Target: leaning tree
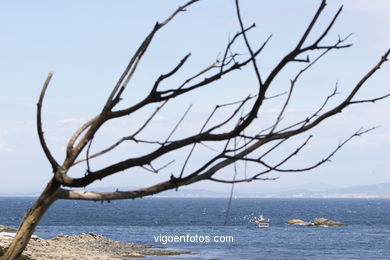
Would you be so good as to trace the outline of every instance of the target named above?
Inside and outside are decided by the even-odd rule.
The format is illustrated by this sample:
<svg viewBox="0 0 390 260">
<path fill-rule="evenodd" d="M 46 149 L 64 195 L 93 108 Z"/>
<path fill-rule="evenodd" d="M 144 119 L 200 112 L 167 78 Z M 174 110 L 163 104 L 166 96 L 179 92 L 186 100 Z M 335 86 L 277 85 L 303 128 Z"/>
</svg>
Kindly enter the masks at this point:
<svg viewBox="0 0 390 260">
<path fill-rule="evenodd" d="M 342 10 L 342 6 L 318 36 L 312 35 L 313 29 L 326 5 L 326 1 L 322 0 L 321 4 L 297 43 L 266 75 L 258 68 L 259 55 L 265 50 L 270 37 L 260 44 L 250 42 L 247 35 L 256 25 L 245 25 L 242 21 L 238 0 L 234 1 L 240 30 L 228 42 L 219 58 L 207 66 L 197 70 L 179 84 L 167 89 L 162 87 L 163 82 L 179 73 L 190 58 L 190 54 L 183 57 L 176 66 L 160 75 L 150 87 L 147 95 L 134 104 L 118 108 L 126 88 L 136 72 L 140 62 L 157 33 L 180 13 L 199 0 L 191 0 L 173 12 L 165 21 L 156 23 L 134 54 L 98 114 L 85 123 L 70 137 L 66 149 L 66 157 L 61 164 L 55 159 L 45 141 L 41 116 L 43 101 L 53 73 L 49 73 L 41 91 L 37 106 L 37 131 L 41 146 L 52 168 L 53 176 L 42 193 L 25 215 L 13 240 L 2 259 L 15 259 L 22 253 L 41 218 L 52 204 L 58 199 L 104 201 L 140 198 L 183 186 L 206 180 L 224 183 L 233 183 L 272 179 L 263 176 L 272 172 L 301 172 L 313 169 L 329 161 L 334 154 L 346 143 L 353 138 L 369 131 L 361 129 L 355 132 L 333 149 L 329 154 L 312 165 L 296 169 L 286 168 L 285 164 L 305 147 L 313 136 L 310 135 L 289 154 L 281 156 L 277 162 L 268 160 L 268 156 L 285 145 L 287 140 L 305 133 L 314 128 L 327 119 L 341 112 L 350 105 L 372 102 L 387 98 L 390 94 L 358 100 L 356 96 L 366 82 L 388 59 L 390 48 L 358 81 L 335 106 L 330 101 L 337 93 L 337 85 L 313 112 L 286 126 L 281 123 L 292 99 L 298 80 L 325 55 L 331 51 L 351 47 L 346 41 L 350 36 L 340 37 L 331 44 L 325 44 L 324 41 Z M 251 67 L 256 81 L 256 93 L 247 95 L 239 101 L 223 104 L 216 104 L 204 121 L 199 123 L 199 128 L 184 138 L 173 139 L 173 135 L 183 122 L 190 109 L 183 108 L 183 114 L 167 136 L 152 140 L 140 137 L 162 108 L 174 99 L 210 86 L 227 76 L 239 71 L 245 67 Z M 162 158 L 169 162 L 169 156 L 175 151 L 182 151 L 187 154 L 177 171 L 168 175 L 166 181 L 140 189 L 128 191 L 98 192 L 90 192 L 74 189 L 87 186 L 95 181 L 129 169 L 139 167 L 157 173 L 171 163 L 158 167 L 154 165 L 157 160 Z M 97 133 L 108 121 L 128 116 L 153 106 L 152 112 L 133 132 L 122 138 L 113 142 L 111 146 L 96 152 L 91 152 L 91 145 Z M 135 145 L 147 145 L 151 148 L 140 156 L 128 158 L 97 170 L 91 170 L 90 163 L 93 159 L 113 151 L 126 142 Z M 216 173 L 227 167 L 233 167 L 239 162 L 258 165 L 258 171 L 246 173 L 243 178 L 227 178 L 217 177 Z M 300 64 L 300 70 L 292 76 L 285 92 L 271 95 L 271 88 L 275 88 L 275 80 L 290 63 Z M 187 164 L 200 144 L 214 150 L 214 155 L 192 170 Z M 277 99 L 283 101 L 271 124 L 266 126 L 259 111 L 267 103 Z M 86 162 L 86 173 L 80 177 L 72 177 L 68 174 L 70 169 L 81 162 Z M 241 55 L 233 49 L 238 46 L 245 48 L 246 55 Z M 222 110 L 226 111 L 224 116 L 216 115 Z"/>
</svg>

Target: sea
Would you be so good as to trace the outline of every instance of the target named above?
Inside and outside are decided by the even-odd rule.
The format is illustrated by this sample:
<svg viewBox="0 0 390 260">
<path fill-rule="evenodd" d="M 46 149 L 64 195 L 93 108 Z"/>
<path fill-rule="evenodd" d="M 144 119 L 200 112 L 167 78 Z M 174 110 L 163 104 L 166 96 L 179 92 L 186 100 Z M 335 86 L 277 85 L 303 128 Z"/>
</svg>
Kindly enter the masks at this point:
<svg viewBox="0 0 390 260">
<path fill-rule="evenodd" d="M 222 198 L 144 198 L 142 199 L 106 202 L 74 201 L 57 201 L 49 210 L 40 222 L 37 235 L 43 238 L 49 238 L 59 234 L 76 235 L 89 232 L 105 236 L 112 239 L 178 250 L 190 250 L 191 254 L 175 256 L 147 256 L 145 259 L 299 259 L 390 259 L 390 199 L 287 199 L 239 198 L 233 199 L 228 213 L 228 199 Z M 17 227 L 26 210 L 31 206 L 35 199 L 30 197 L 0 197 L 0 224 Z M 317 217 L 321 217 L 343 222 L 346 226 L 323 227 L 311 226 L 294 226 L 285 224 L 286 220 L 295 219 L 310 221 Z M 266 228 L 258 228 L 250 222 L 261 214 L 270 219 L 270 226 Z M 208 236 L 210 241 L 206 241 Z"/>
</svg>

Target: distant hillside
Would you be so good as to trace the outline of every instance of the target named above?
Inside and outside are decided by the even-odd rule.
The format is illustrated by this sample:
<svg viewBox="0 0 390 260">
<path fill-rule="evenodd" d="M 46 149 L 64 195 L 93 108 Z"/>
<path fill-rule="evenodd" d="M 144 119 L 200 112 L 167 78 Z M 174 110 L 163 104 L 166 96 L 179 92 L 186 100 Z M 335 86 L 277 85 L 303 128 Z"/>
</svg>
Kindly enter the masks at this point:
<svg viewBox="0 0 390 260">
<path fill-rule="evenodd" d="M 330 191 L 326 192 L 330 194 L 348 195 L 352 196 L 356 195 L 357 196 L 361 195 L 369 197 L 371 196 L 374 197 L 385 197 L 390 198 L 390 182 L 387 183 L 377 184 L 374 185 L 356 186 L 346 188 L 330 190 Z"/>
<path fill-rule="evenodd" d="M 336 188 L 335 186 L 316 183 L 309 184 L 291 187 L 283 189 L 271 189 L 266 191 L 253 189 L 248 191 L 237 191 L 233 193 L 235 197 L 285 198 L 390 198 L 390 182 L 388 183 L 384 183 L 372 185 L 358 186 L 353 186 L 345 188 Z M 228 197 L 230 194 L 230 189 L 228 188 L 224 191 L 214 191 L 199 189 L 190 189 L 182 188 L 177 191 L 173 190 L 166 191 L 156 195 L 156 197 L 215 197 L 213 198 L 222 197 Z M 104 187 L 96 189 L 100 191 L 113 191 L 113 187 Z M 136 187 L 119 187 L 118 190 L 129 190 L 136 189 Z"/>
<path fill-rule="evenodd" d="M 303 187 L 299 189 L 295 188 L 289 189 L 285 191 L 275 192 L 260 193 L 257 195 L 264 197 L 278 197 L 285 198 L 283 197 L 304 198 L 390 198 L 390 182 L 388 183 L 384 183 L 371 185 L 359 186 L 355 186 L 344 188 L 336 188 L 320 190 L 319 191 L 311 190 L 310 187 L 305 188 Z"/>
<path fill-rule="evenodd" d="M 234 197 L 243 198 L 390 198 L 390 182 L 372 185 L 354 186 L 343 188 L 335 188 L 335 186 L 317 183 L 295 186 L 282 189 L 277 189 L 259 190 L 253 189 L 244 191 L 240 190 L 234 192 Z M 228 185 L 225 191 L 213 191 L 201 189 L 196 189 L 180 188 L 178 191 L 172 190 L 167 191 L 154 195 L 154 197 L 161 197 L 184 198 L 188 197 L 211 198 L 224 198 L 229 197 L 230 193 Z M 103 192 L 111 192 L 117 190 L 124 191 L 138 189 L 138 187 L 97 187 L 99 188 L 86 189 Z M 0 196 L 39 196 L 38 191 L 33 193 L 15 194 L 0 194 Z"/>
</svg>

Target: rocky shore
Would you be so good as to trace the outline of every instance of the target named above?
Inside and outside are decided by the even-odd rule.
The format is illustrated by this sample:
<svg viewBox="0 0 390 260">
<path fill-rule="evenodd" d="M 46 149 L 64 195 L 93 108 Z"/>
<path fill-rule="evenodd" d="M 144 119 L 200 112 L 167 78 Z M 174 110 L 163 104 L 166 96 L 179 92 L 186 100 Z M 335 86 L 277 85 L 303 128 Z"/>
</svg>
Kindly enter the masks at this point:
<svg viewBox="0 0 390 260">
<path fill-rule="evenodd" d="M 77 236 L 68 236 L 62 234 L 50 239 L 43 239 L 37 236 L 33 235 L 26 249 L 23 254 L 34 260 L 88 260 L 92 259 L 99 260 L 118 260 L 130 258 L 143 258 L 148 255 L 169 255 L 188 254 L 191 252 L 185 251 L 167 250 L 155 248 L 148 246 L 111 240 L 103 236 L 90 233 L 84 233 Z M 15 233 L 5 232 L 0 232 L 0 247 L 5 248 L 9 245 Z"/>
</svg>

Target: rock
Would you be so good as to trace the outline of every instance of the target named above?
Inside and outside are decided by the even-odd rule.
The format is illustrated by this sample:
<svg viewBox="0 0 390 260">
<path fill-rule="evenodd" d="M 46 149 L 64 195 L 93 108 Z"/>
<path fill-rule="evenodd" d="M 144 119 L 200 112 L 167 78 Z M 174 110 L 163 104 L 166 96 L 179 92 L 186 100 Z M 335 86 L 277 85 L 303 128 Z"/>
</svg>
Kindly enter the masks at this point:
<svg viewBox="0 0 390 260">
<path fill-rule="evenodd" d="M 319 226 L 341 226 L 345 225 L 344 223 L 330 220 L 325 218 L 315 218 L 314 221 L 314 225 Z"/>
<path fill-rule="evenodd" d="M 310 222 L 306 222 L 302 220 L 298 219 L 293 219 L 288 221 L 285 223 L 292 225 L 302 225 L 309 226 L 314 225 L 314 224 Z"/>
<path fill-rule="evenodd" d="M 116 260 L 132 258 L 143 258 L 150 255 L 170 255 L 189 254 L 192 252 L 184 251 L 159 249 L 148 246 L 112 240 L 103 236 L 90 233 L 84 233 L 77 236 L 70 236 L 62 234 L 50 239 L 43 239 L 33 235 L 24 253 L 24 254 L 32 259 L 47 260 L 88 260 L 92 259 L 97 260 Z M 4 248 L 8 246 L 15 234 L 6 232 L 0 232 L 0 247 Z"/>
<path fill-rule="evenodd" d="M 330 220 L 325 218 L 316 218 L 315 217 L 314 222 L 306 222 L 302 220 L 298 219 L 293 219 L 286 222 L 288 224 L 295 225 L 314 226 L 341 226 L 345 225 L 344 223 Z"/>
<path fill-rule="evenodd" d="M 0 239 L 13 239 L 15 237 L 16 233 L 4 232 L 0 232 Z M 38 237 L 39 236 L 33 235 L 32 234 L 31 239 L 42 239 Z"/>
<path fill-rule="evenodd" d="M 0 225 L 0 232 L 7 231 L 15 231 L 18 229 L 15 228 L 6 226 Z"/>
</svg>

